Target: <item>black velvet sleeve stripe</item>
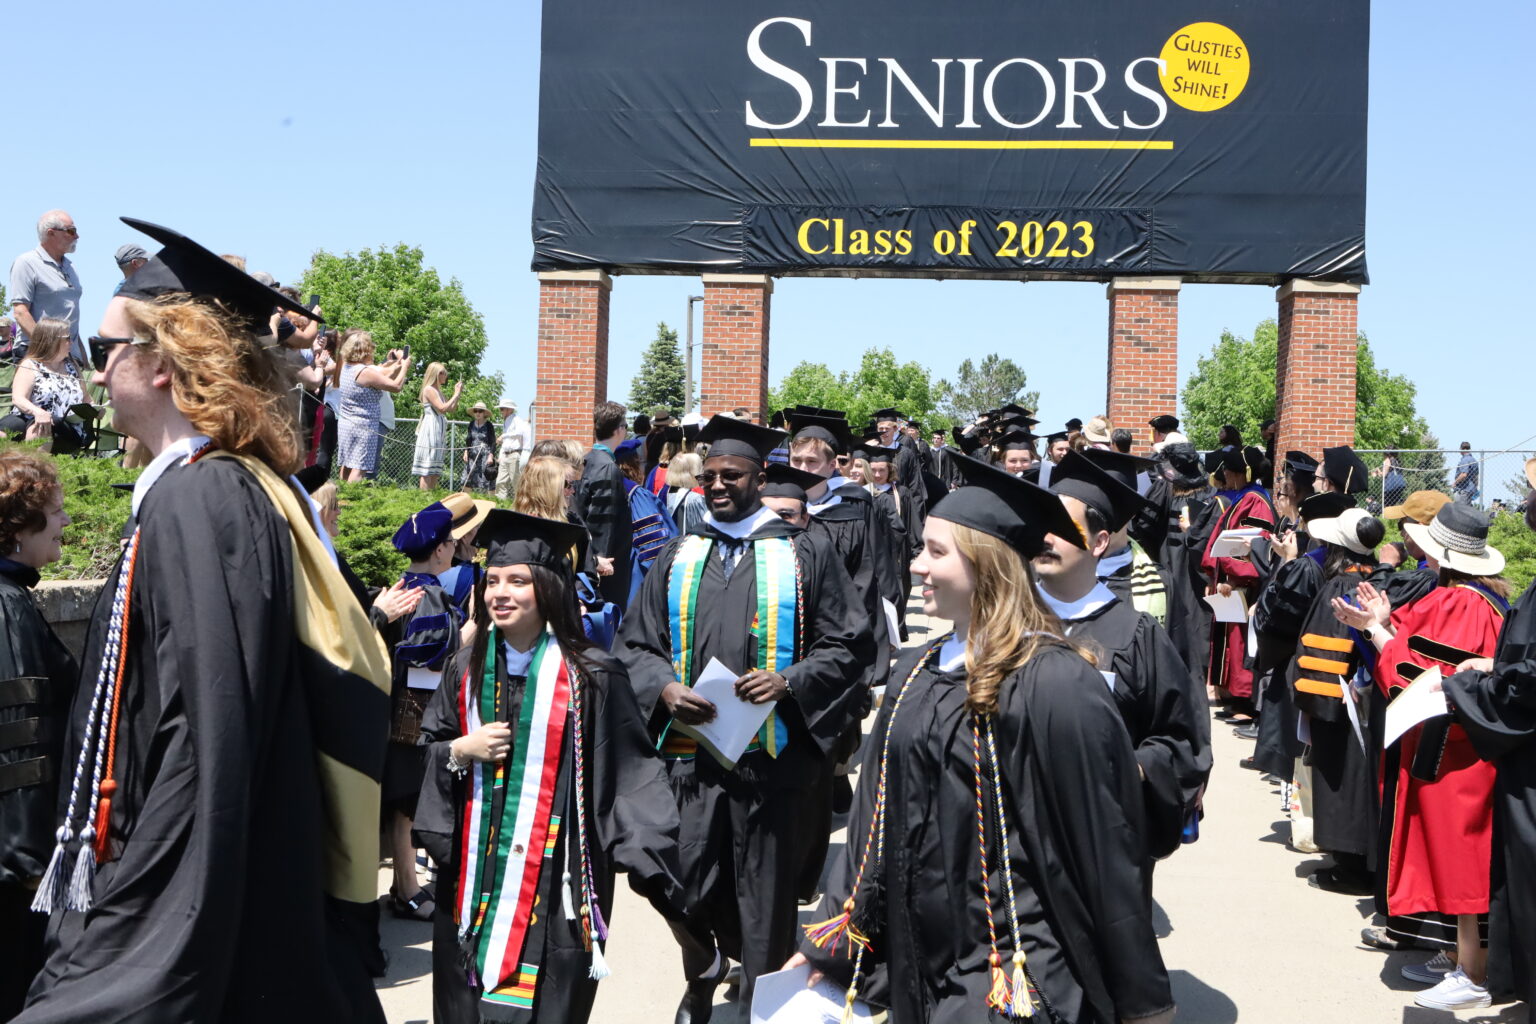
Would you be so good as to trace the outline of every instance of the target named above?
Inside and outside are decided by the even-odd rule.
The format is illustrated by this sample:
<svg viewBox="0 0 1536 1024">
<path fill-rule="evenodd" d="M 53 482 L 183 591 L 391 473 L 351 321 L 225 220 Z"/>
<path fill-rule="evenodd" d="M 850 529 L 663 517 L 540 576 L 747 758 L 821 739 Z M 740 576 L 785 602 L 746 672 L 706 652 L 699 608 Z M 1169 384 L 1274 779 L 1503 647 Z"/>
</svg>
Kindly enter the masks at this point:
<svg viewBox="0 0 1536 1024">
<path fill-rule="evenodd" d="M 300 664 L 308 685 L 305 689 L 314 725 L 315 743 L 323 753 L 376 781 L 382 778 L 388 735 L 373 735 L 358 723 L 389 721 L 390 693 L 381 690 L 369 680 L 345 670 L 306 646 L 300 644 Z"/>
</svg>

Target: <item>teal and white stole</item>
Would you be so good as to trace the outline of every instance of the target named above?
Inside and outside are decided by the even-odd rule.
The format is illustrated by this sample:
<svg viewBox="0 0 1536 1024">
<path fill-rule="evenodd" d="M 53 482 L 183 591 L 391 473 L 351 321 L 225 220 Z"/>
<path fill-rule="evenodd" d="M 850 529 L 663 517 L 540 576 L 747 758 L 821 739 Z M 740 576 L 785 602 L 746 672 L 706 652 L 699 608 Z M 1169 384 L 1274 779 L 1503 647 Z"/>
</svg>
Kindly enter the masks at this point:
<svg viewBox="0 0 1536 1024">
<path fill-rule="evenodd" d="M 787 536 L 752 539 L 755 569 L 756 607 L 751 630 L 757 641 L 755 668 L 783 673 L 798 658 L 802 627 L 799 567 L 793 543 Z M 690 535 L 682 540 L 668 575 L 668 605 L 674 673 L 680 683 L 691 688 L 694 669 L 693 658 L 699 589 L 716 541 L 706 536 Z M 788 732 L 776 711 L 772 711 L 746 750 L 762 749 L 775 758 L 788 742 Z M 661 743 L 661 752 L 670 759 L 690 759 L 697 753 L 696 741 L 669 727 Z"/>
</svg>

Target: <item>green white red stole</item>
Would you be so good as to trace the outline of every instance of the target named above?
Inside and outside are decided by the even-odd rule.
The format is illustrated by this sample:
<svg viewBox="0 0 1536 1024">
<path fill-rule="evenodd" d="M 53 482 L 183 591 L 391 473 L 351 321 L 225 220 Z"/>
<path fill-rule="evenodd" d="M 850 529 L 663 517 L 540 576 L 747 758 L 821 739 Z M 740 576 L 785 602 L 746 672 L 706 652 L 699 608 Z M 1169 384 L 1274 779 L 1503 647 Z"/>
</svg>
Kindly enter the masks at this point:
<svg viewBox="0 0 1536 1024">
<path fill-rule="evenodd" d="M 799 565 L 792 541 L 787 536 L 751 539 L 755 567 L 756 609 L 750 629 L 757 641 L 755 668 L 782 672 L 795 662 L 801 646 L 802 623 Z M 673 666 L 678 681 L 691 688 L 695 666 L 693 655 L 700 584 L 716 543 L 711 537 L 696 534 L 685 537 L 677 551 L 668 576 L 668 600 Z M 788 742 L 788 733 L 776 710 L 771 712 L 746 750 L 762 749 L 775 758 Z M 661 751 L 668 759 L 691 759 L 697 753 L 697 742 L 670 727 L 662 739 Z"/>
<path fill-rule="evenodd" d="M 593 888 L 587 842 L 580 675 L 572 671 L 552 633 L 547 631 L 534 649 L 509 757 L 502 763 L 473 762 L 466 780 L 466 805 L 458 844 L 459 884 L 455 913 L 461 946 L 469 957 L 469 983 L 483 988 L 482 1000 L 503 1010 L 532 1010 L 543 943 L 529 941 L 545 871 L 561 870 L 554 862 L 562 823 L 556 804 L 567 789 L 559 784 L 567 731 L 572 741 L 577 827 L 576 841 L 583 931 L 593 955 L 592 978 L 606 977 L 600 942 L 607 936 Z M 508 720 L 496 674 L 497 637 L 492 637 L 479 681 L 471 664 L 460 683 L 459 718 L 465 736 L 489 722 Z M 568 870 L 563 878 L 565 918 L 575 920 Z"/>
</svg>

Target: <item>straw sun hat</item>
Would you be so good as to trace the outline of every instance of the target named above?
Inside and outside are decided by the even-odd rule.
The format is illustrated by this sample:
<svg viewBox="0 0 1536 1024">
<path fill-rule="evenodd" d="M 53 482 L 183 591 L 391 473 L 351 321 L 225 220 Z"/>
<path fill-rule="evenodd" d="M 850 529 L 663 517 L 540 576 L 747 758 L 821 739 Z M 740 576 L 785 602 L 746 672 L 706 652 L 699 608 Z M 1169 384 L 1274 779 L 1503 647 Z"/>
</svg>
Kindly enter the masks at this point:
<svg viewBox="0 0 1536 1024">
<path fill-rule="evenodd" d="M 1498 550 L 1488 545 L 1489 521 L 1485 515 L 1471 506 L 1460 502 L 1452 502 L 1443 506 L 1428 526 L 1406 521 L 1402 529 L 1427 555 L 1444 567 L 1472 576 L 1495 576 L 1504 570 L 1505 558 Z"/>
</svg>

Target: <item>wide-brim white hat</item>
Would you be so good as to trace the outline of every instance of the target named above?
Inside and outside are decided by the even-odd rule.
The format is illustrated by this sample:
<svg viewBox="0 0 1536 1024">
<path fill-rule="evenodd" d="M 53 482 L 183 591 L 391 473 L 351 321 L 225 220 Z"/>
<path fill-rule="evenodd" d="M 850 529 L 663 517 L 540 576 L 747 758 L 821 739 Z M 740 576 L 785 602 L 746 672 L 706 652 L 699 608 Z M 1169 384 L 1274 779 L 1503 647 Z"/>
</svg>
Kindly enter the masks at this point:
<svg viewBox="0 0 1536 1024">
<path fill-rule="evenodd" d="M 1464 503 L 1452 502 L 1445 505 L 1428 526 L 1410 522 L 1403 523 L 1403 531 L 1427 555 L 1443 567 L 1472 576 L 1496 576 L 1505 569 L 1506 559 L 1497 549 L 1487 545 L 1488 521 L 1484 514 Z"/>
<path fill-rule="evenodd" d="M 1313 539 L 1343 547 L 1357 554 L 1364 555 L 1370 554 L 1372 549 L 1365 546 L 1358 538 L 1358 526 L 1363 520 L 1371 518 L 1369 513 L 1359 508 L 1348 508 L 1335 517 L 1317 520 L 1307 520 L 1307 532 Z"/>
</svg>

